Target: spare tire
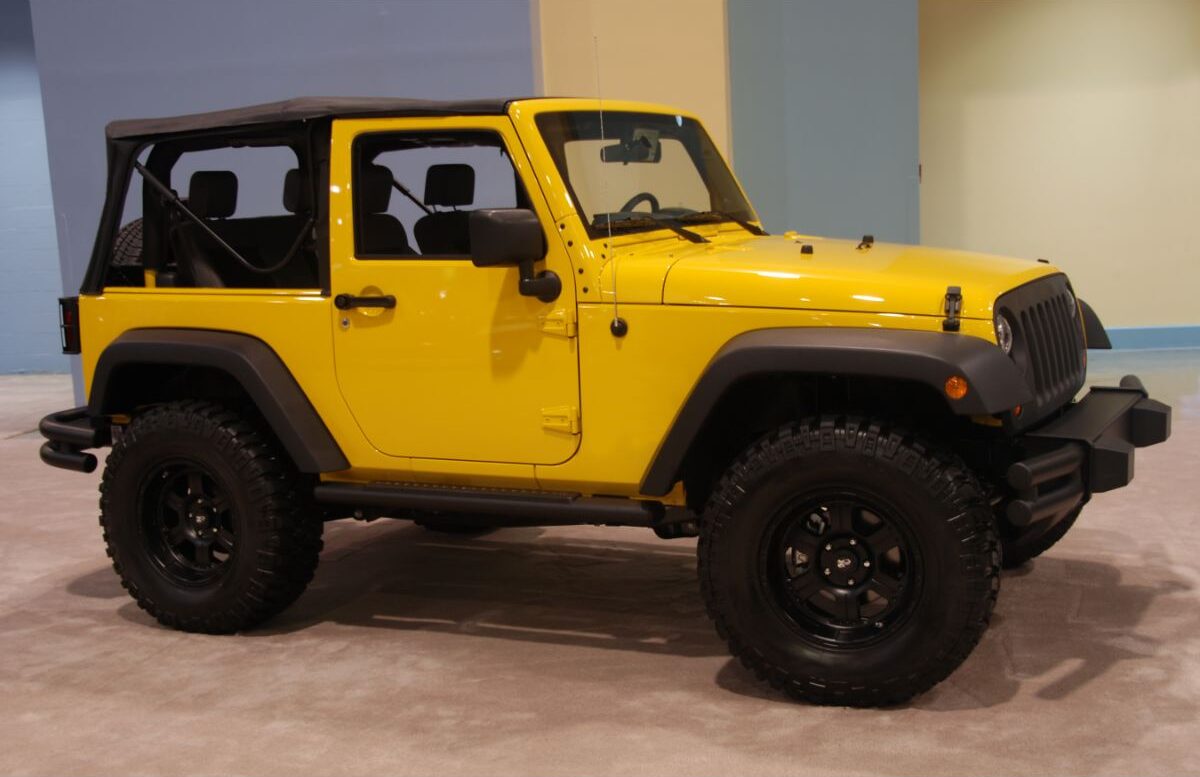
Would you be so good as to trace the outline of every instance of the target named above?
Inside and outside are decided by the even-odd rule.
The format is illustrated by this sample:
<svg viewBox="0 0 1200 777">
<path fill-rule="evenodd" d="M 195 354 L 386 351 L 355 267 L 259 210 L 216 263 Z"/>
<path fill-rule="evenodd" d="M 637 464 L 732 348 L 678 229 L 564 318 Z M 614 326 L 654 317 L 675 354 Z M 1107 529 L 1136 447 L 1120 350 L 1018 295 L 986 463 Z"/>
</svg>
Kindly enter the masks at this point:
<svg viewBox="0 0 1200 777">
<path fill-rule="evenodd" d="M 144 264 L 142 260 L 143 248 L 143 218 L 138 218 L 121 227 L 114 241 L 111 266 L 126 267 L 140 267 Z"/>
</svg>

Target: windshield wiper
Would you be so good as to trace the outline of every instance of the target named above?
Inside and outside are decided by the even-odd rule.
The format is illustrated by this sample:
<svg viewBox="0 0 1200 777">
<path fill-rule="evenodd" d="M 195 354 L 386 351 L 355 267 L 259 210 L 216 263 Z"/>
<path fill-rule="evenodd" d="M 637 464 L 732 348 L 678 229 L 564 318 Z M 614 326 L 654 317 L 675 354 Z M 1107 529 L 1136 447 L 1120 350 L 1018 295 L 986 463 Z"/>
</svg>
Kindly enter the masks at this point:
<svg viewBox="0 0 1200 777">
<path fill-rule="evenodd" d="M 769 234 L 766 230 L 761 227 L 725 211 L 711 210 L 687 214 L 678 218 L 680 222 L 694 222 L 699 223 L 729 220 L 754 235 L 759 236 L 765 236 Z"/>
<path fill-rule="evenodd" d="M 710 242 L 707 238 L 682 226 L 676 219 L 653 217 L 627 218 L 612 218 L 607 214 L 596 216 L 592 223 L 594 228 L 606 228 L 611 225 L 611 229 L 618 230 L 649 226 L 661 226 L 670 229 L 682 237 L 694 243 L 706 243 Z"/>
</svg>

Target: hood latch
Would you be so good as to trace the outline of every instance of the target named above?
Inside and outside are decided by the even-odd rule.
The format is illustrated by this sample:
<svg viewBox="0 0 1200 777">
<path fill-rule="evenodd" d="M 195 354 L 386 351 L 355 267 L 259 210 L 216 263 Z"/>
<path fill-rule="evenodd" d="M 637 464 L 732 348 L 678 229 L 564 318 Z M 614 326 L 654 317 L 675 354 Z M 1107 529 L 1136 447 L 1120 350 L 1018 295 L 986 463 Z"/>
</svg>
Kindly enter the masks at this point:
<svg viewBox="0 0 1200 777">
<path fill-rule="evenodd" d="M 945 296 L 945 306 L 944 308 L 946 316 L 942 323 L 943 330 L 949 332 L 957 332 L 960 328 L 960 321 L 959 317 L 962 307 L 962 300 L 961 287 L 955 286 L 948 286 Z"/>
</svg>

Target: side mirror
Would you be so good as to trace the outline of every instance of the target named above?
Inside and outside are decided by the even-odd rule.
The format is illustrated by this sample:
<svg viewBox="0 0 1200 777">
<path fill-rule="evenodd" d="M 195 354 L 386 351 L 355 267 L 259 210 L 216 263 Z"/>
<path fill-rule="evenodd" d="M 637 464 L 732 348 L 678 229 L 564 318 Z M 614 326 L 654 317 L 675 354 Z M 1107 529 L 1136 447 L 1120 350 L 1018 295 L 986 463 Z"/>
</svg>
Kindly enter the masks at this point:
<svg viewBox="0 0 1200 777">
<path fill-rule="evenodd" d="M 472 263 L 478 267 L 517 266 L 520 274 L 518 292 L 525 296 L 533 296 L 544 302 L 553 302 L 561 294 L 561 282 L 557 274 L 548 270 L 535 273 L 534 264 L 546 255 L 546 243 L 544 233 L 538 217 L 531 209 L 481 209 L 472 212 L 469 218 L 469 234 Z"/>
<path fill-rule="evenodd" d="M 511 265 L 540 260 L 544 256 L 546 249 L 544 234 L 538 218 L 532 210 L 514 208 L 510 209 L 482 209 L 471 212 L 469 219 L 469 234 L 472 263 L 478 267 L 487 267 Z"/>
</svg>

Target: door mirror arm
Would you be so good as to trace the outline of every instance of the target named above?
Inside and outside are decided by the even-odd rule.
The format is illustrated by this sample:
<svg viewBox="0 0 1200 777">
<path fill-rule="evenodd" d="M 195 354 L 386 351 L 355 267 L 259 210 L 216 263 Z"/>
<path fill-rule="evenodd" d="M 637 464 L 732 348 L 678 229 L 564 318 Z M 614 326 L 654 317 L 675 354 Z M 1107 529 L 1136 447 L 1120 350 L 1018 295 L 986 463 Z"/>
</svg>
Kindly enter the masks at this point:
<svg viewBox="0 0 1200 777">
<path fill-rule="evenodd" d="M 561 295 L 562 285 L 559 276 L 551 270 L 536 272 L 533 260 L 525 260 L 518 264 L 520 278 L 518 286 L 518 290 L 521 295 L 535 297 L 541 301 L 547 303 L 555 301 Z"/>
</svg>

